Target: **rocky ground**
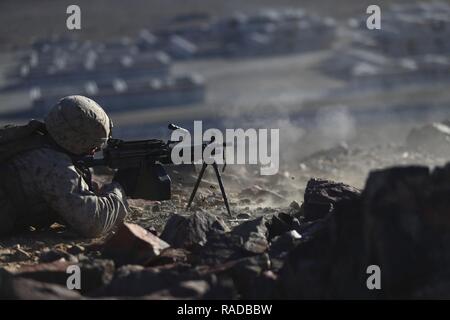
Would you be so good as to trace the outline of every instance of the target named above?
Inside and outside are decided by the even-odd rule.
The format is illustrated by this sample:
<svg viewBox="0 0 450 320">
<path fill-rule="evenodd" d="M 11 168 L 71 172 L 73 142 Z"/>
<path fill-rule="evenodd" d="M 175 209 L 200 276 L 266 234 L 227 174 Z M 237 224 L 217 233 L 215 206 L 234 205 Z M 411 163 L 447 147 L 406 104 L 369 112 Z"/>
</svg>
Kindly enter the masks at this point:
<svg viewBox="0 0 450 320">
<path fill-rule="evenodd" d="M 206 173 L 202 183 L 196 195 L 195 201 L 190 209 L 186 210 L 189 197 L 197 177 L 195 172 L 181 173 L 174 168 L 170 172 L 173 190 L 172 199 L 168 201 L 150 201 L 135 199 L 129 199 L 130 212 L 125 221 L 135 223 L 156 234 L 161 234 L 169 217 L 175 214 L 190 215 L 196 213 L 207 213 L 222 218 L 231 228 L 253 217 L 257 217 L 276 212 L 281 204 L 289 204 L 288 198 L 264 186 L 238 183 L 235 174 L 225 174 L 224 179 L 233 216 L 228 216 L 219 187 L 212 172 Z M 25 265 L 35 264 L 47 260 L 47 255 L 52 256 L 55 250 L 64 256 L 73 250 L 83 252 L 86 246 L 101 242 L 106 239 L 97 239 L 93 240 L 81 239 L 61 225 L 55 224 L 47 230 L 36 230 L 32 229 L 20 235 L 6 239 L 0 239 L 0 266 L 10 271 L 14 271 Z M 97 175 L 93 178 L 101 184 L 109 182 L 111 175 Z M 296 191 L 284 191 L 283 195 L 288 196 Z"/>
<path fill-rule="evenodd" d="M 227 216 L 218 187 L 212 175 L 207 175 L 190 210 L 184 209 L 196 176 L 194 172 L 172 169 L 173 197 L 171 201 L 157 202 L 130 200 L 131 211 L 126 222 L 105 238 L 91 240 L 81 239 L 61 225 L 54 225 L 48 230 L 31 230 L 14 237 L 0 240 L 0 298 L 60 299 L 117 298 L 150 299 L 199 299 L 356 298 L 445 298 L 450 296 L 448 270 L 449 217 L 450 166 L 444 166 L 450 133 L 446 123 L 432 124 L 413 131 L 404 146 L 385 145 L 374 148 L 358 148 L 342 145 L 310 155 L 299 163 L 269 179 L 257 177 L 251 169 L 231 168 L 224 175 L 232 209 L 232 216 Z M 371 291 L 366 288 L 366 267 L 373 264 L 379 265 L 383 274 L 383 290 Z M 75 264 L 81 268 L 81 291 L 66 290 L 67 267 Z M 96 179 L 104 184 L 111 177 L 97 174 Z M 439 148 L 431 149 L 436 140 Z"/>
</svg>

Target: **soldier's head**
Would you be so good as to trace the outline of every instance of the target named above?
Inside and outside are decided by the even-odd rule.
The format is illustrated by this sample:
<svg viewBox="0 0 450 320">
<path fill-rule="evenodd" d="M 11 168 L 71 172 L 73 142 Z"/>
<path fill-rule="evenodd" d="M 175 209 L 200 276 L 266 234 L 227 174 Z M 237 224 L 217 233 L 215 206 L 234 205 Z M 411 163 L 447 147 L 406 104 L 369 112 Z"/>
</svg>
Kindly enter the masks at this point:
<svg viewBox="0 0 450 320">
<path fill-rule="evenodd" d="M 46 127 L 49 134 L 58 145 L 73 154 L 80 155 L 91 153 L 95 150 L 101 148 L 106 142 L 110 136 L 111 130 L 111 121 L 103 109 L 93 100 L 83 96 L 75 95 L 62 98 L 50 111 L 45 120 Z"/>
</svg>

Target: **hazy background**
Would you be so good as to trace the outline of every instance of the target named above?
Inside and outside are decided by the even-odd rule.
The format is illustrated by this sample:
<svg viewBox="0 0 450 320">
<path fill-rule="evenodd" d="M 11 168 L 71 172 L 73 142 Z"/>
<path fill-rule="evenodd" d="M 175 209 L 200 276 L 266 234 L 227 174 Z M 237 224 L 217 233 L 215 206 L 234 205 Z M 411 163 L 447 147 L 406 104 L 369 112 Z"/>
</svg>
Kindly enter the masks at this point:
<svg viewBox="0 0 450 320">
<path fill-rule="evenodd" d="M 227 0 L 94 0 L 65 1 L 59 0 L 21 1 L 1 0 L 0 5 L 0 72 L 5 76 L 0 79 L 0 85 L 8 85 L 7 72 L 13 68 L 19 56 L 28 50 L 31 42 L 39 38 L 48 38 L 54 34 L 71 36 L 77 39 L 103 42 L 120 39 L 125 36 L 134 37 L 144 28 L 151 30 L 165 26 L 177 14 L 208 13 L 219 18 L 238 12 L 253 14 L 261 9 L 273 9 L 302 8 L 307 12 L 334 18 L 336 22 L 336 36 L 329 48 L 300 53 L 289 53 L 278 55 L 236 58 L 230 59 L 222 57 L 174 61 L 171 66 L 173 76 L 196 72 L 205 78 L 206 97 L 204 102 L 179 106 L 143 108 L 138 110 L 118 112 L 111 114 L 115 124 L 115 133 L 123 138 L 168 137 L 166 127 L 168 123 L 173 122 L 191 128 L 193 120 L 204 120 L 205 126 L 222 128 L 255 127 L 279 128 L 282 141 L 282 166 L 296 168 L 303 158 L 315 152 L 338 146 L 343 142 L 353 146 L 372 148 L 380 144 L 403 143 L 412 128 L 434 121 L 446 120 L 450 115 L 450 82 L 428 78 L 415 82 L 398 80 L 384 88 L 365 84 L 361 87 L 323 71 L 323 64 L 327 61 L 337 61 L 340 51 L 350 47 L 348 20 L 366 18 L 366 8 L 374 1 L 358 0 L 275 0 L 247 0 L 243 1 Z M 0 90 L 0 124 L 25 122 L 29 116 L 4 116 L 30 107 L 29 90 Z M 66 7 L 71 4 L 78 4 L 82 9 L 82 30 L 69 32 L 66 28 Z M 383 13 L 393 4 L 412 4 L 411 0 L 376 1 Z M 372 167 L 384 165 L 374 162 Z M 370 169 L 370 164 L 364 164 L 366 169 Z M 449 73 L 443 78 L 450 79 Z"/>
<path fill-rule="evenodd" d="M 365 0 L 342 0 L 338 1 L 328 0 L 249 0 L 242 1 L 234 0 L 132 0 L 125 1 L 119 0 L 80 0 L 76 1 L 54 0 L 41 0 L 37 1 L 29 0 L 1 0 L 0 5 L 0 44 L 3 50 L 17 46 L 24 46 L 36 37 L 48 36 L 53 33 L 71 33 L 65 28 L 66 14 L 66 8 L 72 4 L 78 4 L 82 9 L 82 31 L 77 33 L 84 39 L 92 39 L 107 40 L 118 36 L 133 35 L 144 27 L 153 27 L 167 19 L 179 14 L 198 12 L 204 12 L 219 16 L 241 11 L 251 12 L 261 8 L 285 8 L 300 7 L 309 11 L 325 15 L 331 15 L 339 19 L 344 19 L 354 16 L 364 14 L 367 7 L 375 1 Z M 411 3 L 411 0 L 382 0 L 375 3 L 381 6 L 394 3 Z"/>
</svg>

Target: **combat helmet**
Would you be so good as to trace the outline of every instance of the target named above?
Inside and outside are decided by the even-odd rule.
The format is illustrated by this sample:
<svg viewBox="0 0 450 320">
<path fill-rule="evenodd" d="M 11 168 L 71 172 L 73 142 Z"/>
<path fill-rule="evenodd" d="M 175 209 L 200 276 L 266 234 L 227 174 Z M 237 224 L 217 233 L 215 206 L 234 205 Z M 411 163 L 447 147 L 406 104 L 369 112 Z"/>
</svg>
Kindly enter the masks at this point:
<svg viewBox="0 0 450 320">
<path fill-rule="evenodd" d="M 80 155 L 97 148 L 101 148 L 106 142 L 110 136 L 111 132 L 112 124 L 106 112 L 94 101 L 84 96 L 76 95 L 63 97 L 49 112 L 45 119 L 46 128 L 50 136 L 59 146 L 73 154 Z"/>
</svg>

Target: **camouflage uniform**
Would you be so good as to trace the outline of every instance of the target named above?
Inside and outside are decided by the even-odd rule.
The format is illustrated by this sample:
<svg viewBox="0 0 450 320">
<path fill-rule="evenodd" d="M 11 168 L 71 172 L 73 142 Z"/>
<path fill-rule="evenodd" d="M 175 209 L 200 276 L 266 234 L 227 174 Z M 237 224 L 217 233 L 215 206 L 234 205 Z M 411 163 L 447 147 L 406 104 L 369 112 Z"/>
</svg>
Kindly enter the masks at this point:
<svg viewBox="0 0 450 320">
<path fill-rule="evenodd" d="M 16 173 L 22 189 L 14 192 L 22 192 L 26 202 L 22 204 L 23 210 L 17 211 L 17 207 L 12 209 L 9 199 L 0 195 L 0 206 L 2 210 L 0 217 L 0 233 L 9 231 L 13 223 L 17 225 L 46 225 L 58 220 L 66 223 L 82 235 L 90 237 L 95 237 L 110 230 L 117 222 L 123 220 L 127 211 L 127 205 L 122 188 L 118 183 L 108 184 L 100 196 L 89 190 L 87 184 L 75 168 L 70 157 L 63 153 L 44 148 L 30 151 L 16 157 L 9 166 Z"/>
<path fill-rule="evenodd" d="M 11 232 L 13 228 L 27 225 L 42 226 L 48 225 L 56 221 L 65 223 L 83 236 L 93 237 L 106 233 L 116 224 L 125 218 L 128 207 L 125 194 L 120 184 L 114 182 L 103 187 L 101 194 L 97 194 L 90 190 L 89 186 L 80 172 L 75 166 L 70 154 L 81 154 L 93 147 L 98 147 L 109 135 L 109 120 L 103 110 L 85 103 L 87 98 L 81 97 L 69 97 L 68 101 L 63 99 L 50 113 L 46 120 L 47 130 L 58 146 L 71 151 L 67 153 L 58 149 L 45 146 L 24 152 L 14 156 L 6 165 L 7 174 L 14 177 L 13 182 L 8 184 L 7 188 L 0 188 L 0 235 Z M 63 106 L 63 118 L 68 118 L 73 134 L 61 124 L 61 106 Z M 59 115 L 53 112 L 59 108 Z M 91 121 L 91 125 L 86 121 L 86 117 Z M 89 104 L 95 102 L 88 99 Z M 99 118 L 92 121 L 95 117 Z"/>
</svg>

